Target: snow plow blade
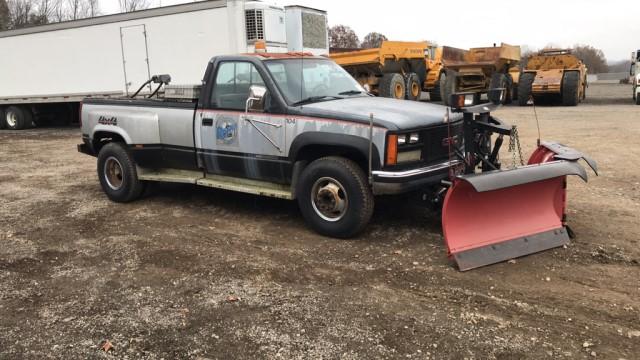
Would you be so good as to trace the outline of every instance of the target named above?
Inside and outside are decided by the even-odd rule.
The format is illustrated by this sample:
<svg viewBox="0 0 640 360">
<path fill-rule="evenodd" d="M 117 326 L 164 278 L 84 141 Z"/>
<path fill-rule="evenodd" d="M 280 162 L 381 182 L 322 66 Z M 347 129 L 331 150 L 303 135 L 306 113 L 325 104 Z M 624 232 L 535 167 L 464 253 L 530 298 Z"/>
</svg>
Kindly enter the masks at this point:
<svg viewBox="0 0 640 360">
<path fill-rule="evenodd" d="M 442 215 L 443 231 L 450 258 L 454 260 L 461 271 L 473 269 L 565 245 L 569 242 L 569 234 L 565 224 L 566 192 L 566 176 L 575 174 L 587 182 L 587 172 L 576 160 L 583 158 L 597 172 L 595 162 L 575 150 L 556 143 L 542 143 L 530 158 L 529 165 L 510 170 L 485 172 L 480 174 L 461 175 L 455 178 L 445 197 Z"/>
</svg>

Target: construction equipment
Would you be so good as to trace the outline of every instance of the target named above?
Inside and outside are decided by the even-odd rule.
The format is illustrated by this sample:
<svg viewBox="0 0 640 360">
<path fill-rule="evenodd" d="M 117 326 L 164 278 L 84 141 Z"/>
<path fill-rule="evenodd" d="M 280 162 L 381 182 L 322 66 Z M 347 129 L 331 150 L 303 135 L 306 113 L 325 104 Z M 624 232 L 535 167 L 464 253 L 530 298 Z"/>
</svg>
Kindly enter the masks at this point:
<svg viewBox="0 0 640 360">
<path fill-rule="evenodd" d="M 441 85 L 443 78 L 442 48 L 437 48 L 426 42 L 383 41 L 379 48 L 374 48 L 343 52 L 331 52 L 330 57 L 347 71 L 362 85 L 370 92 L 378 96 L 414 100 L 419 100 L 423 91 L 429 92 L 431 101 L 441 101 Z"/>
<path fill-rule="evenodd" d="M 514 75 L 517 71 L 521 55 L 520 47 L 502 43 L 500 47 L 495 46 L 475 48 L 459 53 L 457 60 L 449 60 L 445 63 L 446 81 L 442 93 L 446 103 L 452 94 L 472 92 L 476 94 L 476 103 L 478 103 L 481 95 L 492 89 L 504 88 L 507 92 L 502 101 L 508 104 L 514 97 L 513 85 L 514 81 Z"/>
<path fill-rule="evenodd" d="M 639 50 L 632 53 L 631 59 L 630 76 L 630 83 L 633 87 L 633 98 L 636 105 L 640 105 L 640 50 Z"/>
<path fill-rule="evenodd" d="M 577 160 L 584 159 L 597 175 L 597 165 L 592 159 L 578 151 L 558 143 L 538 141 L 538 148 L 531 156 L 526 166 L 522 164 L 517 130 L 489 114 L 493 105 L 483 104 L 479 106 L 461 107 L 466 103 L 474 103 L 475 92 L 450 97 L 455 112 L 463 112 L 464 138 L 457 140 L 464 143 L 464 154 L 457 155 L 464 158 L 464 173 L 453 178 L 444 200 L 442 215 L 442 226 L 449 255 L 457 264 L 459 269 L 463 271 L 568 244 L 571 233 L 566 223 L 566 203 L 567 175 L 576 175 L 586 181 L 587 173 Z M 498 155 L 505 136 L 509 137 L 509 148 L 514 151 L 514 165 L 512 169 L 502 170 Z M 491 138 L 494 133 L 498 135 L 493 143 Z M 498 97 L 497 103 L 501 102 L 504 93 Z M 521 160 L 516 161 L 516 151 Z"/>
<path fill-rule="evenodd" d="M 530 99 L 539 100 L 544 98 L 553 99 L 560 99 L 560 103 L 565 106 L 576 106 L 586 97 L 587 79 L 587 66 L 569 49 L 545 49 L 528 59 L 526 66 L 523 70 L 518 88 L 519 95 L 518 104 L 522 106 L 527 105 Z"/>
</svg>

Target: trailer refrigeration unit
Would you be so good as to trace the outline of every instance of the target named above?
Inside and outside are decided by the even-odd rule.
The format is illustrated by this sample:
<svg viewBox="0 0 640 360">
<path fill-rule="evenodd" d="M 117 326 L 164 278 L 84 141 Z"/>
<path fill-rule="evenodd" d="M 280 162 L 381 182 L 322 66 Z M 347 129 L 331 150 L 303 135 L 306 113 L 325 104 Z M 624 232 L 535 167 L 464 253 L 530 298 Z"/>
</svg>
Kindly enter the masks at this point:
<svg viewBox="0 0 640 360">
<path fill-rule="evenodd" d="M 153 74 L 170 73 L 174 84 L 199 84 L 202 79 L 202 69 L 213 56 L 220 55 L 253 52 L 257 41 L 264 42 L 269 53 L 288 51 L 286 13 L 284 8 L 257 1 L 231 0 L 213 0 L 65 22 L 9 31 L 0 32 L 0 124 L 0 128 L 21 129 L 52 122 L 61 125 L 77 118 L 79 103 L 84 98 L 106 98 L 132 94 Z M 326 13 L 315 11 L 314 16 L 326 17 Z M 291 22 L 301 27 L 305 21 Z M 327 22 L 315 17 L 315 22 Z M 149 86 L 142 93 L 152 91 Z"/>
</svg>

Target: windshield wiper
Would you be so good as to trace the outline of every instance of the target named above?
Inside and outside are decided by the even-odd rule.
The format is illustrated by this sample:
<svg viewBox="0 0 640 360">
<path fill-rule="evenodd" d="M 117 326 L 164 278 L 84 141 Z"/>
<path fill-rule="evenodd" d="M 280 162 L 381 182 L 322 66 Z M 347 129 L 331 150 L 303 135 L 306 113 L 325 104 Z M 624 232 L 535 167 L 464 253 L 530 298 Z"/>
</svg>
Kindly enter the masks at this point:
<svg viewBox="0 0 640 360">
<path fill-rule="evenodd" d="M 339 96 L 329 95 L 322 95 L 320 96 L 313 96 L 303 99 L 292 104 L 294 106 L 296 106 L 311 103 L 316 102 L 327 99 L 341 99 L 343 98 Z"/>
<path fill-rule="evenodd" d="M 339 95 L 355 95 L 364 93 L 363 91 L 355 90 L 347 90 L 349 91 L 344 91 L 339 93 Z"/>
</svg>

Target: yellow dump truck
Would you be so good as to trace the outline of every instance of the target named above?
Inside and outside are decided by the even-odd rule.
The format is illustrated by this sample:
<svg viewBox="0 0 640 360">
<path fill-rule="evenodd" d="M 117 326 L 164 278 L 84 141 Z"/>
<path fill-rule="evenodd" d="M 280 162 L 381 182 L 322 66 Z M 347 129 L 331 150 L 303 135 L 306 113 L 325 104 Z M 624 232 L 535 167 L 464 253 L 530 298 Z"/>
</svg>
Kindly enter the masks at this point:
<svg viewBox="0 0 640 360">
<path fill-rule="evenodd" d="M 451 94 L 458 92 L 474 92 L 479 99 L 482 93 L 487 93 L 490 89 L 505 88 L 507 92 L 502 102 L 507 103 L 517 96 L 514 85 L 518 82 L 518 67 L 521 56 L 520 46 L 513 46 L 504 43 L 500 46 L 472 48 L 467 51 L 458 49 L 457 56 L 450 55 L 445 63 L 446 81 L 442 91 L 445 103 L 447 103 Z"/>
<path fill-rule="evenodd" d="M 442 51 L 426 42 L 384 41 L 379 48 L 375 48 L 352 51 L 331 53 L 330 57 L 347 71 L 362 85 L 370 92 L 379 96 L 401 99 L 419 100 L 423 91 L 428 91 L 432 100 L 437 101 L 441 100 L 440 89 L 442 81 L 441 75 L 443 71 L 442 60 Z"/>
<path fill-rule="evenodd" d="M 586 98 L 587 78 L 587 66 L 569 49 L 546 49 L 541 51 L 536 55 L 530 57 L 522 73 L 519 85 L 519 96 L 518 103 L 522 106 L 527 105 L 530 98 L 537 100 L 546 98 L 553 99 L 559 99 L 563 106 L 575 106 Z"/>
</svg>

